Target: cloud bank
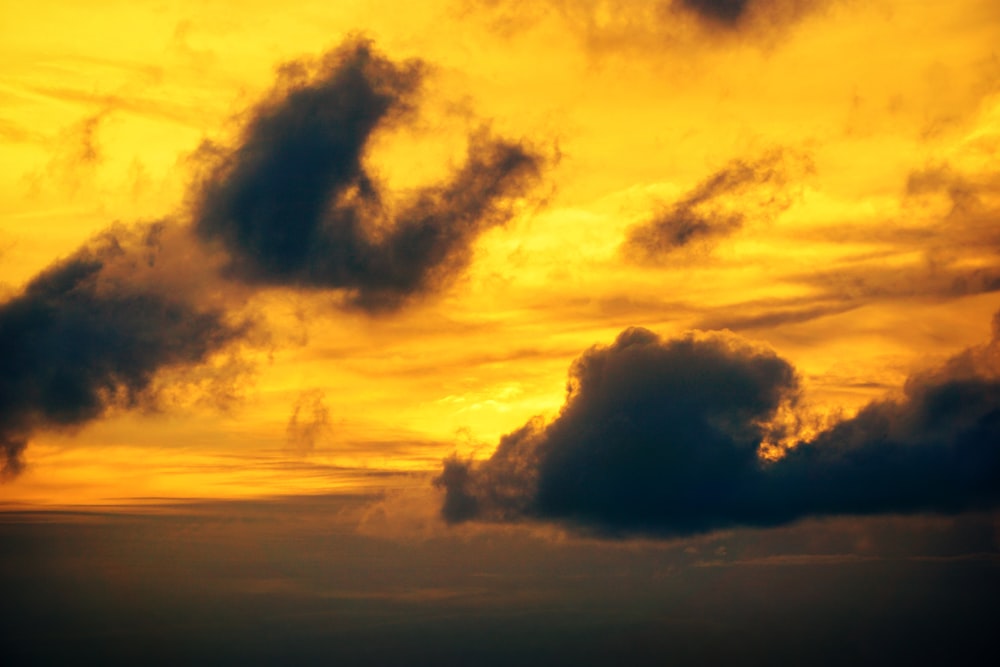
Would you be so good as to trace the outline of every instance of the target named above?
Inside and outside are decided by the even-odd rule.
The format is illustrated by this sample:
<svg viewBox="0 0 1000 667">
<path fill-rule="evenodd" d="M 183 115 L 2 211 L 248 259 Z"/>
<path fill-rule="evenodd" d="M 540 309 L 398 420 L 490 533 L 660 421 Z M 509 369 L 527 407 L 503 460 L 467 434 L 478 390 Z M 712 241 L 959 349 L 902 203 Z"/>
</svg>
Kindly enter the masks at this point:
<svg viewBox="0 0 1000 667">
<path fill-rule="evenodd" d="M 609 536 L 693 534 L 731 526 L 773 526 L 809 516 L 931 511 L 948 512 L 997 506 L 1000 494 L 1000 314 L 990 343 L 962 352 L 936 371 L 911 377 L 902 399 L 876 402 L 809 441 L 800 442 L 777 461 L 765 461 L 757 452 L 769 437 L 780 436 L 776 418 L 783 408 L 794 410 L 799 390 L 793 367 L 772 353 L 729 334 L 691 334 L 669 342 L 644 329 L 626 329 L 611 346 L 590 348 L 571 366 L 566 404 L 550 424 L 535 420 L 503 438 L 492 457 L 480 463 L 449 458 L 435 483 L 445 491 L 442 515 L 448 522 L 546 520 Z"/>
</svg>

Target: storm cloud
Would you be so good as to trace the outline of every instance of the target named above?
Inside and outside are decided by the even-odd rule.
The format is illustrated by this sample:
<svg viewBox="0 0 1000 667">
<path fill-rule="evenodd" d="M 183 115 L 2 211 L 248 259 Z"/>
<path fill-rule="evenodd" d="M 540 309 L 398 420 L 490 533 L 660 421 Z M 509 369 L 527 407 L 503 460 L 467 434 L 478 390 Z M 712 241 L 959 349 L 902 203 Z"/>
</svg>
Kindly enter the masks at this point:
<svg viewBox="0 0 1000 667">
<path fill-rule="evenodd" d="M 220 242 L 230 256 L 228 275 L 250 284 L 341 290 L 347 304 L 372 312 L 397 307 L 410 297 L 430 292 L 446 284 L 469 260 L 472 244 L 482 231 L 504 223 L 511 214 L 511 201 L 525 194 L 539 174 L 542 159 L 525 145 L 497 138 L 482 130 L 469 138 L 466 161 L 446 182 L 423 188 L 405 197 L 393 198 L 365 166 L 366 151 L 374 133 L 412 115 L 425 68 L 419 60 L 395 63 L 376 53 L 367 41 L 351 41 L 326 57 L 316 73 L 303 66 L 286 67 L 288 81 L 254 110 L 239 145 L 222 159 L 202 185 L 195 229 L 203 239 Z"/>
<path fill-rule="evenodd" d="M 567 400 L 559 415 L 547 425 L 538 418 L 503 438 L 492 457 L 480 463 L 450 457 L 435 482 L 445 492 L 442 514 L 448 522 L 544 520 L 607 536 L 692 534 L 732 526 L 772 526 L 811 516 L 900 512 L 953 512 L 994 507 L 1000 500 L 1000 315 L 991 342 L 965 351 L 934 371 L 912 376 L 901 399 L 875 402 L 808 441 L 800 441 L 775 462 L 760 456 L 762 444 L 785 435 L 778 415 L 794 413 L 800 390 L 793 366 L 770 352 L 729 334 L 692 334 L 668 342 L 643 329 L 626 329 L 611 346 L 590 348 L 571 367 Z"/>
<path fill-rule="evenodd" d="M 69 257 L 58 261 L 29 282 L 19 294 L 0 305 L 0 433 L 0 468 L 3 476 L 15 476 L 23 466 L 21 455 L 31 437 L 38 431 L 79 426 L 97 418 L 113 407 L 134 407 L 151 398 L 149 394 L 156 374 L 163 369 L 198 364 L 245 333 L 244 325 L 233 323 L 220 308 L 196 305 L 185 297 L 185 291 L 170 284 L 158 268 L 164 241 L 164 226 L 154 225 L 131 231 L 111 230 Z"/>
</svg>

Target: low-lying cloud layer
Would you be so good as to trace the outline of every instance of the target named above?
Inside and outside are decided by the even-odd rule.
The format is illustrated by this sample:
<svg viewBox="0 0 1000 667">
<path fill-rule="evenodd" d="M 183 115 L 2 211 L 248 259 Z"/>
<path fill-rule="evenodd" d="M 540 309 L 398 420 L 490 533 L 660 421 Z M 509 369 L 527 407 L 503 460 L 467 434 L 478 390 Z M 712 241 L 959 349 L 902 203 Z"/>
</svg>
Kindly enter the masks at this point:
<svg viewBox="0 0 1000 667">
<path fill-rule="evenodd" d="M 481 133 L 470 137 L 466 162 L 446 183 L 421 189 L 401 202 L 394 202 L 362 163 L 373 132 L 411 115 L 425 66 L 418 62 L 395 63 L 374 52 L 368 42 L 350 42 L 328 56 L 313 75 L 293 68 L 292 80 L 257 108 L 238 147 L 225 157 L 204 184 L 196 226 L 202 238 L 221 242 L 231 257 L 229 274 L 250 284 L 345 290 L 348 304 L 372 311 L 397 307 L 409 297 L 439 288 L 468 262 L 472 243 L 482 231 L 504 222 L 510 215 L 509 199 L 523 195 L 539 174 L 541 158 L 522 145 Z"/>
<path fill-rule="evenodd" d="M 785 435 L 774 424 L 781 409 L 794 410 L 798 391 L 795 370 L 784 360 L 731 335 L 693 334 L 668 342 L 643 329 L 626 329 L 611 346 L 591 348 L 572 365 L 567 402 L 552 423 L 531 422 L 503 438 L 492 458 L 480 463 L 450 458 L 435 483 L 446 491 L 442 513 L 448 522 L 548 520 L 607 535 L 675 535 L 696 533 L 735 525 L 770 526 L 809 516 L 930 511 L 948 512 L 996 506 L 1000 495 L 1000 314 L 990 343 L 962 352 L 936 371 L 912 377 L 901 400 L 876 402 L 809 441 L 800 442 L 777 461 L 763 460 L 758 451 L 769 438 Z"/>
</svg>

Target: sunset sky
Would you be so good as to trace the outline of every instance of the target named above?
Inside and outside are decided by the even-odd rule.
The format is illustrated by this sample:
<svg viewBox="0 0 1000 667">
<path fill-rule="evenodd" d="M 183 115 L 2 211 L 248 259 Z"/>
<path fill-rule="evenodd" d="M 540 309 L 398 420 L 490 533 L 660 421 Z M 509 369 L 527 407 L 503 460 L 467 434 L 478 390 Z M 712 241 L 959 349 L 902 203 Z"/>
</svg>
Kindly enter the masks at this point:
<svg viewBox="0 0 1000 667">
<path fill-rule="evenodd" d="M 1000 11 L 995 0 L 487 0 L 137 3 L 42 0 L 0 7 L 0 558 L 7 595 L 0 616 L 17 664 L 53 664 L 78 653 L 102 664 L 133 664 L 159 654 L 164 664 L 312 664 L 317 661 L 511 664 L 529 653 L 552 665 L 618 658 L 697 664 L 745 656 L 836 664 L 924 654 L 934 646 L 984 647 L 1000 576 Z M 844 633 L 862 637 L 829 653 L 829 639 Z"/>
</svg>

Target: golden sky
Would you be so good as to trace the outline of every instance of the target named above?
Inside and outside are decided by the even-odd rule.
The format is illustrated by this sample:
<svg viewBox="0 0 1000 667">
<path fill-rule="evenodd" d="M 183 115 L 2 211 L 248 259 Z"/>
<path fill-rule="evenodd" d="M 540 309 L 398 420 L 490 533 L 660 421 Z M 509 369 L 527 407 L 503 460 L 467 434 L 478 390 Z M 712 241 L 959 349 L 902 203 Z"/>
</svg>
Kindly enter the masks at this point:
<svg viewBox="0 0 1000 667">
<path fill-rule="evenodd" d="M 226 498 L 364 490 L 427 483 L 394 472 L 434 473 L 449 454 L 486 460 L 502 437 L 538 414 L 551 421 L 565 401 L 569 365 L 592 345 L 608 345 L 627 327 L 642 326 L 669 340 L 691 330 L 727 330 L 772 350 L 798 371 L 803 411 L 819 420 L 848 418 L 869 401 L 900 394 L 906 380 L 991 337 L 991 319 L 1000 304 L 1000 170 L 1000 5 L 992 1 L 849 0 L 708 2 L 438 0 L 433 2 L 93 2 L 6 3 L 0 14 L 0 297 L 12 304 L 42 270 L 71 256 L 113 224 L 123 237 L 168 220 L 157 268 L 105 268 L 130 289 L 149 283 L 251 323 L 252 330 L 186 358 L 182 351 L 141 379 L 139 400 L 112 400 L 117 385 L 101 385 L 102 406 L 84 419 L 37 418 L 9 427 L 28 431 L 22 471 L 0 483 L 0 503 L 66 505 L 120 502 L 138 498 Z M 379 61 L 394 64 L 388 85 L 406 87 L 404 63 L 420 60 L 420 75 L 398 118 L 379 124 L 363 144 L 363 170 L 378 182 L 387 210 L 405 211 L 440 184 L 458 182 L 447 203 L 476 188 L 474 157 L 507 147 L 527 151 L 537 168 L 487 202 L 498 219 L 475 229 L 448 265 L 387 309 L 352 305 L 350 289 L 330 283 L 234 277 L 210 234 L 191 241 L 217 184 L 232 176 L 255 123 L 296 89 L 321 79 L 360 40 L 368 40 Z M 0 418 L 17 412 L 19 384 L 4 385 Z M 13 346 L 0 352 L 11 360 L 27 353 Z M 709 8 L 746 5 L 737 15 Z"/>
</svg>

